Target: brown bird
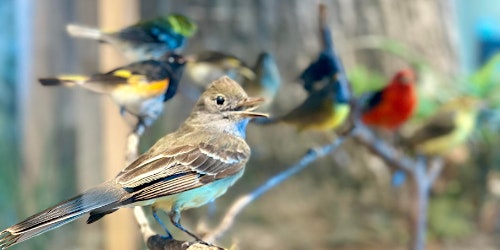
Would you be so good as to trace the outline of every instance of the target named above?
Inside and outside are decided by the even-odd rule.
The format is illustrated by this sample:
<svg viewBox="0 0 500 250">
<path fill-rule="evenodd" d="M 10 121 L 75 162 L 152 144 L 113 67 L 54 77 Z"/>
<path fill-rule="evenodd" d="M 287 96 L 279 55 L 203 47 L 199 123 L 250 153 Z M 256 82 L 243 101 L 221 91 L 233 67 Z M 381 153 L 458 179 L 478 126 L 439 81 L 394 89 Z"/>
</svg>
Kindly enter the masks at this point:
<svg viewBox="0 0 500 250">
<path fill-rule="evenodd" d="M 123 207 L 152 205 L 153 215 L 164 228 L 168 238 L 172 236 L 155 213 L 159 209 L 169 211 L 169 217 L 175 226 L 200 241 L 200 238 L 183 227 L 180 222 L 182 210 L 201 206 L 220 196 L 243 175 L 245 166 L 250 156 L 250 149 L 245 140 L 246 126 L 251 118 L 267 116 L 253 111 L 264 100 L 260 98 L 250 98 L 238 84 L 225 76 L 212 83 L 199 99 L 190 115 L 178 130 L 162 138 L 146 152 L 119 173 L 114 179 L 105 182 L 79 195 L 36 214 L 0 232 L 0 248 L 4 249 L 72 221 L 89 213 L 88 223 L 92 223 Z"/>
</svg>

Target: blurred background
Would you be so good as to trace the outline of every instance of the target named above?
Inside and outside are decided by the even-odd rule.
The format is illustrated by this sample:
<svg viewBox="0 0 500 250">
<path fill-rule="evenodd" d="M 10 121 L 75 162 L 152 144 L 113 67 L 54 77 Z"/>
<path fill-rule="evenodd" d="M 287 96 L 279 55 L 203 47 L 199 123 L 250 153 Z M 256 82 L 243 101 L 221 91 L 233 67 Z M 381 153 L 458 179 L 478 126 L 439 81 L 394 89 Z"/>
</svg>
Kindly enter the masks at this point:
<svg viewBox="0 0 500 250">
<path fill-rule="evenodd" d="M 192 18 L 198 24 L 198 31 L 189 41 L 184 53 L 189 54 L 209 49 L 234 54 L 252 66 L 261 51 L 267 51 L 275 56 L 281 74 L 282 86 L 270 110 L 271 114 L 283 114 L 301 102 L 307 94 L 298 83 L 298 75 L 316 57 L 319 50 L 317 1 L 233 0 L 152 0 L 134 1 L 2 0 L 0 4 L 0 135 L 0 228 L 4 228 L 34 213 L 114 176 L 124 165 L 125 137 L 132 127 L 119 116 L 118 108 L 104 97 L 76 88 L 42 88 L 36 78 L 68 73 L 89 74 L 109 70 L 128 62 L 111 47 L 88 40 L 72 38 L 66 34 L 65 25 L 71 23 L 115 29 L 163 14 L 177 12 Z M 494 0 L 439 0 L 404 1 L 392 0 L 327 0 L 328 19 L 336 45 L 356 93 L 381 87 L 401 68 L 411 66 L 418 72 L 420 101 L 418 112 L 407 127 L 412 127 L 434 111 L 441 102 L 464 93 L 472 93 L 485 99 L 495 109 L 499 103 L 500 59 L 496 54 L 500 49 L 500 3 Z M 235 225 L 221 241 L 224 246 L 236 245 L 243 249 L 405 249 L 410 238 L 407 222 L 408 186 L 392 187 L 389 169 L 379 160 L 353 141 L 348 141 L 343 147 L 268 193 L 244 210 Z M 428 249 L 500 249 L 500 156 L 497 152 L 500 146 L 498 117 L 493 109 L 480 123 L 468 143 L 450 153 L 444 172 L 433 189 L 429 213 Z M 262 127 L 251 125 L 248 129 L 248 140 L 254 153 L 243 178 L 224 196 L 217 200 L 215 207 L 195 209 L 185 213 L 183 219 L 190 229 L 200 227 L 199 220 L 209 227 L 217 224 L 219 218 L 235 198 L 249 191 L 296 161 L 310 148 L 327 143 L 334 133 L 307 132 L 299 133 L 295 128 L 282 125 Z M 14 247 L 12 249 L 145 249 L 130 211 L 120 211 L 91 226 L 80 220 Z M 147 149 L 161 136 L 176 129 L 189 113 L 194 101 L 189 89 L 190 81 L 185 79 L 177 96 L 167 103 L 163 116 L 147 131 L 141 142 L 141 150 Z M 175 232 L 179 237 L 188 239 L 184 234 Z"/>
</svg>

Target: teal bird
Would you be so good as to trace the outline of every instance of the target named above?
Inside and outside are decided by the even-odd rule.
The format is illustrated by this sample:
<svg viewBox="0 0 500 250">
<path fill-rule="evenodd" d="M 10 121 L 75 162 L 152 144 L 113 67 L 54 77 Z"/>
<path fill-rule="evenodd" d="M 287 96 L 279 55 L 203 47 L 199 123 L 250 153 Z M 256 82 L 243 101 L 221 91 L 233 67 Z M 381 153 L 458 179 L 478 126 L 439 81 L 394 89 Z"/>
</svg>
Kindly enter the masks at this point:
<svg viewBox="0 0 500 250">
<path fill-rule="evenodd" d="M 259 56 L 253 70 L 255 74 L 255 79 L 244 79 L 243 87 L 249 95 L 262 97 L 266 100 L 261 106 L 262 110 L 267 110 L 277 93 L 280 88 L 281 84 L 281 79 L 279 70 L 275 60 L 271 54 L 266 52 L 262 52 Z"/>
<path fill-rule="evenodd" d="M 91 39 L 110 44 L 115 47 L 129 59 L 132 61 L 139 61 L 151 59 L 158 59 L 167 52 L 172 51 L 177 51 L 183 49 L 188 38 L 194 35 L 197 29 L 196 23 L 188 17 L 178 14 L 170 14 L 149 20 L 145 20 L 133 25 L 117 31 L 104 31 L 97 28 L 88 27 L 74 24 L 67 25 L 67 31 L 71 36 Z"/>
</svg>

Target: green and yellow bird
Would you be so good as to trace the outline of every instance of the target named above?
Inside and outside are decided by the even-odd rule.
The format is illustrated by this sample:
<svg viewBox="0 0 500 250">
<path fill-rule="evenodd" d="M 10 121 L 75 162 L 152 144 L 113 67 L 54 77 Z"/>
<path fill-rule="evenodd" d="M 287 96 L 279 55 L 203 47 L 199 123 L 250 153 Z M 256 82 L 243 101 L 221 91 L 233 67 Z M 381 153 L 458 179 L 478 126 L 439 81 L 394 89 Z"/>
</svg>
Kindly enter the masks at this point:
<svg viewBox="0 0 500 250">
<path fill-rule="evenodd" d="M 146 126 L 150 126 L 158 117 L 163 111 L 164 102 L 170 99 L 176 94 L 179 82 L 182 76 L 186 60 L 183 56 L 175 54 L 168 54 L 158 60 L 147 60 L 134 63 L 118 68 L 103 74 L 95 74 L 91 76 L 69 75 L 52 78 L 43 78 L 39 79 L 40 83 L 45 86 L 77 86 L 98 93 L 108 95 L 120 106 L 122 115 L 125 111 L 137 117 L 140 123 Z"/>
<path fill-rule="evenodd" d="M 478 113 L 482 102 L 478 99 L 473 97 L 463 96 L 452 100 L 444 105 L 421 127 L 414 132 L 408 139 L 409 144 L 414 148 L 416 152 L 427 155 L 443 155 L 447 153 L 451 150 L 465 142 L 474 130 Z"/>
<path fill-rule="evenodd" d="M 97 28 L 83 26 L 75 24 L 71 24 L 67 25 L 67 31 L 71 36 L 91 39 L 110 44 L 115 47 L 127 57 L 130 61 L 139 61 L 151 59 L 158 59 L 167 52 L 178 51 L 184 48 L 188 39 L 197 31 L 197 25 L 192 19 L 180 14 L 171 14 L 162 16 L 149 20 L 145 20 L 117 31 L 104 31 Z"/>
</svg>

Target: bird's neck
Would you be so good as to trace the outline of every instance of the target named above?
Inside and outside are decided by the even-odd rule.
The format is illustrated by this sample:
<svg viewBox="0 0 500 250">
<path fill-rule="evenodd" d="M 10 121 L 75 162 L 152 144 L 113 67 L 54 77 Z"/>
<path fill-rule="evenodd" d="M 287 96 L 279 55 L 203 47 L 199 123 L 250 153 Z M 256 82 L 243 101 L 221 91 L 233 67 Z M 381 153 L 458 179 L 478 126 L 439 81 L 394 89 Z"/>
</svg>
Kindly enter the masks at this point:
<svg viewBox="0 0 500 250">
<path fill-rule="evenodd" d="M 230 120 L 222 119 L 222 121 L 219 117 L 216 119 L 209 119 L 205 118 L 201 119 L 197 116 L 191 116 L 186 121 L 183 126 L 191 127 L 193 128 L 197 127 L 202 129 L 206 131 L 212 131 L 218 133 L 223 132 L 223 133 L 239 137 L 245 139 L 246 133 L 246 128 L 249 122 L 249 119 Z"/>
</svg>

